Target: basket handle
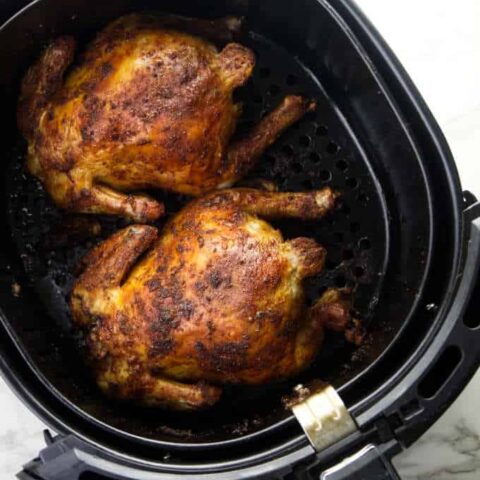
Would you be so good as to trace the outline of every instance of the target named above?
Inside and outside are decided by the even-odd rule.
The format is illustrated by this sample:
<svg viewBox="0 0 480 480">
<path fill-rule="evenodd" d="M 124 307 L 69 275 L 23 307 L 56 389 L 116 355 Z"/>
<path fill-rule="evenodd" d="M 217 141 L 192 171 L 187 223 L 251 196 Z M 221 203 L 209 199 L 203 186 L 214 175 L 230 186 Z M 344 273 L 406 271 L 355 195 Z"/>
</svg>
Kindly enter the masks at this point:
<svg viewBox="0 0 480 480">
<path fill-rule="evenodd" d="M 354 454 L 348 457 L 336 465 L 326 470 L 320 474 L 320 480 L 346 480 L 350 479 L 363 480 L 400 480 L 399 476 L 391 462 L 376 445 L 369 444 Z"/>
</svg>

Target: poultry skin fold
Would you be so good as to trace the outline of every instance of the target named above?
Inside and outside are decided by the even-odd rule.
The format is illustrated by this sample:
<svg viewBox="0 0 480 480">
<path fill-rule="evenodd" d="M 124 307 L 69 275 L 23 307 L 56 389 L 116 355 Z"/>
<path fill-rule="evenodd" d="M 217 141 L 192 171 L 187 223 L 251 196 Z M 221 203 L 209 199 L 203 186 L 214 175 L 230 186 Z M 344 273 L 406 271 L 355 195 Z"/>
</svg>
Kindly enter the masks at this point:
<svg viewBox="0 0 480 480">
<path fill-rule="evenodd" d="M 253 167 L 265 149 L 273 143 L 283 131 L 315 107 L 315 103 L 299 96 L 289 95 L 245 137 L 229 144 L 242 108 L 232 100 L 232 92 L 250 77 L 255 61 L 253 51 L 237 43 L 229 43 L 220 51 L 202 36 L 222 41 L 229 40 L 240 27 L 240 20 L 232 17 L 216 20 L 205 20 L 130 14 L 109 24 L 86 49 L 76 66 L 64 74 L 74 58 L 75 42 L 72 37 L 59 37 L 48 47 L 23 78 L 17 114 L 18 127 L 28 142 L 27 169 L 40 180 L 56 204 L 70 211 L 121 215 L 141 223 L 155 220 L 164 213 L 164 205 L 138 190 L 154 188 L 195 195 L 231 185 Z"/>
<path fill-rule="evenodd" d="M 282 234 L 261 218 L 289 217 L 303 219 L 319 219 L 334 207 L 336 195 L 331 189 L 301 193 L 268 192 L 245 187 L 214 192 L 191 202 L 169 221 L 159 236 L 156 228 L 146 225 L 132 225 L 116 233 L 90 251 L 81 262 L 80 273 L 72 291 L 70 302 L 75 325 L 84 332 L 88 358 L 101 389 L 113 397 L 177 409 L 196 409 L 209 406 L 218 401 L 224 384 L 261 384 L 291 377 L 307 367 L 315 357 L 322 343 L 324 327 L 342 331 L 352 324 L 349 296 L 343 290 L 329 289 L 310 309 L 304 305 L 303 280 L 322 272 L 326 251 L 311 238 L 282 239 Z"/>
</svg>

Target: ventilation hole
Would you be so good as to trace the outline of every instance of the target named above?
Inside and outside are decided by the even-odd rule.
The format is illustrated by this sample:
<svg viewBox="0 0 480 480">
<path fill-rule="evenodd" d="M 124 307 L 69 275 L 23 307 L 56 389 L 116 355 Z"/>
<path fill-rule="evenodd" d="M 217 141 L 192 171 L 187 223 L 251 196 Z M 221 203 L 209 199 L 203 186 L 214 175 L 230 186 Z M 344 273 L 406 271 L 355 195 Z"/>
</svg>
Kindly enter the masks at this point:
<svg viewBox="0 0 480 480">
<path fill-rule="evenodd" d="M 343 242 L 344 236 L 342 232 L 335 232 L 333 236 L 334 241 L 339 243 Z"/>
<path fill-rule="evenodd" d="M 317 289 L 317 296 L 320 297 L 324 294 L 327 289 L 327 287 L 323 285 L 321 286 Z"/>
<path fill-rule="evenodd" d="M 347 170 L 348 168 L 348 163 L 344 160 L 338 160 L 336 163 L 336 168 L 342 172 Z"/>
<path fill-rule="evenodd" d="M 306 179 L 302 181 L 302 186 L 307 189 L 310 190 L 314 188 L 314 184 L 312 180 L 310 179 Z"/>
<path fill-rule="evenodd" d="M 338 264 L 334 261 L 331 259 L 327 259 L 325 263 L 325 268 L 328 270 L 334 270 L 337 266 Z"/>
<path fill-rule="evenodd" d="M 331 180 L 332 176 L 331 172 L 328 170 L 321 170 L 319 176 L 320 180 L 324 182 L 327 182 Z"/>
<path fill-rule="evenodd" d="M 480 278 L 475 285 L 467 308 L 463 319 L 464 323 L 467 327 L 472 329 L 480 327 Z"/>
<path fill-rule="evenodd" d="M 354 255 L 353 251 L 349 249 L 345 249 L 347 250 L 343 250 L 342 255 L 343 260 L 349 260 L 353 259 Z"/>
<path fill-rule="evenodd" d="M 333 142 L 331 142 L 327 144 L 326 149 L 327 153 L 332 154 L 332 155 L 337 153 L 340 149 L 340 147 L 336 144 Z"/>
<path fill-rule="evenodd" d="M 364 206 L 368 204 L 369 200 L 369 196 L 367 194 L 363 193 L 362 193 L 358 195 L 357 200 L 360 204 Z"/>
<path fill-rule="evenodd" d="M 359 240 L 358 245 L 361 250 L 367 250 L 371 248 L 371 243 L 369 239 L 365 237 Z"/>
<path fill-rule="evenodd" d="M 280 174 L 279 174 L 275 176 L 275 181 L 276 179 L 277 184 L 283 184 L 286 180 L 285 176 L 284 176 Z"/>
<path fill-rule="evenodd" d="M 364 275 L 365 271 L 363 267 L 358 266 L 354 268 L 354 275 L 358 278 L 362 277 Z"/>
<path fill-rule="evenodd" d="M 297 174 L 302 172 L 303 170 L 303 166 L 302 164 L 298 162 L 293 162 L 295 163 L 291 164 L 291 169 L 292 167 L 293 172 L 297 173 Z"/>
<path fill-rule="evenodd" d="M 294 152 L 294 149 L 292 145 L 286 144 L 288 145 L 284 145 L 281 150 L 286 155 L 290 157 L 293 156 Z"/>
<path fill-rule="evenodd" d="M 260 94 L 257 94 L 253 95 L 252 99 L 254 103 L 261 104 L 263 102 L 263 98 Z"/>
<path fill-rule="evenodd" d="M 309 146 L 311 142 L 311 138 L 310 137 L 306 135 L 301 135 L 299 139 L 299 144 L 304 147 L 308 147 Z"/>
<path fill-rule="evenodd" d="M 296 76 L 292 74 L 289 74 L 286 79 L 286 81 L 287 85 L 292 86 L 297 84 L 298 82 L 298 80 Z"/>
<path fill-rule="evenodd" d="M 280 88 L 278 85 L 274 84 L 270 85 L 268 92 L 271 96 L 275 96 L 280 92 Z"/>
<path fill-rule="evenodd" d="M 255 122 L 253 121 L 249 120 L 241 123 L 240 128 L 245 131 L 249 131 L 250 130 L 255 126 Z"/>
<path fill-rule="evenodd" d="M 262 78 L 267 78 L 269 77 L 271 72 L 269 68 L 267 67 L 261 67 L 259 71 L 259 76 Z"/>
<path fill-rule="evenodd" d="M 352 189 L 353 189 L 357 188 L 359 183 L 357 179 L 355 178 L 347 178 L 345 182 L 346 186 Z"/>
<path fill-rule="evenodd" d="M 346 280 L 344 275 L 337 275 L 335 279 L 335 284 L 338 288 L 342 288 L 346 286 Z"/>
<path fill-rule="evenodd" d="M 275 158 L 273 155 L 266 155 L 265 158 L 265 162 L 270 165 L 272 165 L 274 164 L 276 159 Z"/>
<path fill-rule="evenodd" d="M 355 233 L 359 231 L 360 229 L 360 224 L 357 222 L 352 222 L 350 225 L 350 231 L 353 233 Z"/>
<path fill-rule="evenodd" d="M 316 135 L 319 136 L 323 136 L 327 135 L 328 131 L 328 129 L 327 127 L 323 125 L 318 125 L 316 129 Z"/>
<path fill-rule="evenodd" d="M 244 104 L 242 107 L 242 113 L 244 117 L 249 117 L 252 113 L 252 107 L 248 104 Z"/>
<path fill-rule="evenodd" d="M 442 388 L 447 382 L 450 377 L 454 372 L 462 359 L 462 353 L 458 346 L 453 346 L 453 345 L 446 348 L 422 380 L 418 387 L 418 392 L 420 396 L 426 399 L 430 399 L 437 395 Z"/>
<path fill-rule="evenodd" d="M 303 118 L 307 121 L 309 122 L 313 122 L 315 120 L 316 116 L 316 111 L 314 110 L 315 111 L 310 111 L 306 112 Z"/>
<path fill-rule="evenodd" d="M 351 212 L 351 208 L 346 204 L 342 204 L 340 210 L 344 215 L 348 216 Z"/>
<path fill-rule="evenodd" d="M 321 158 L 319 154 L 315 152 L 312 152 L 309 157 L 311 161 L 315 163 L 319 163 L 321 160 Z"/>
</svg>

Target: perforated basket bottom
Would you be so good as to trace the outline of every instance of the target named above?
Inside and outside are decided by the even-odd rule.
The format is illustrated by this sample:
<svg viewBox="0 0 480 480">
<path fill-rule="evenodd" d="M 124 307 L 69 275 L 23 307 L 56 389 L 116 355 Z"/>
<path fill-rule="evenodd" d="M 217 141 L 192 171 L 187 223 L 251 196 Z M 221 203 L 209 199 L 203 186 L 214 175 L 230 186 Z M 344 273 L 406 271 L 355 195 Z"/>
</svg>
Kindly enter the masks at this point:
<svg viewBox="0 0 480 480">
<path fill-rule="evenodd" d="M 289 130 L 263 157 L 258 167 L 249 177 L 271 179 L 283 190 L 295 191 L 317 189 L 329 185 L 343 193 L 339 208 L 325 219 L 315 222 L 283 221 L 274 223 L 287 238 L 302 236 L 312 237 L 326 247 L 328 253 L 325 272 L 306 282 L 307 301 L 311 303 L 329 286 L 351 286 L 355 294 L 355 310 L 367 323 L 372 319 L 384 272 L 386 249 L 386 218 L 381 193 L 358 143 L 315 78 L 297 59 L 258 35 L 250 33 L 245 43 L 257 53 L 257 64 L 252 79 L 236 95 L 244 105 L 242 118 L 237 132 L 240 136 L 277 104 L 285 94 L 296 93 L 316 98 L 318 109 Z M 197 415 L 193 432 L 192 423 L 187 420 L 188 430 L 181 428 L 182 420 L 169 413 L 170 424 L 166 421 L 147 426 L 140 409 L 128 409 L 128 419 L 120 406 L 99 405 L 95 388 L 88 389 L 75 378 L 55 373 L 55 363 L 67 363 L 52 340 L 48 349 L 37 340 L 27 345 L 28 350 L 42 349 L 41 362 L 49 380 L 75 404 L 112 425 L 144 436 L 157 437 L 165 434 L 185 438 L 194 435 L 197 440 L 217 436 L 222 428 L 230 435 L 237 430 L 241 434 L 261 427 L 271 412 L 282 408 L 280 399 L 297 382 L 320 377 L 339 387 L 356 372 L 355 359 L 360 363 L 361 355 L 338 334 L 328 334 L 323 348 L 313 366 L 299 378 L 278 386 L 258 389 L 235 389 L 232 394 L 227 391 L 222 402 L 215 409 L 216 422 L 212 428 Z M 28 278 L 49 315 L 52 329 L 61 329 L 59 340 L 66 343 L 73 335 L 67 300 L 74 278 L 74 267 L 80 258 L 98 239 L 90 239 L 76 244 L 52 248 L 47 247 L 53 233 L 64 220 L 64 214 L 54 207 L 37 181 L 23 171 L 24 144 L 13 151 L 7 177 L 8 209 L 10 228 Z M 154 193 L 166 203 L 168 216 L 174 213 L 189 200 L 185 196 Z M 124 220 L 99 216 L 103 238 L 125 224 Z M 36 327 L 27 322 L 22 327 L 34 332 Z"/>
</svg>

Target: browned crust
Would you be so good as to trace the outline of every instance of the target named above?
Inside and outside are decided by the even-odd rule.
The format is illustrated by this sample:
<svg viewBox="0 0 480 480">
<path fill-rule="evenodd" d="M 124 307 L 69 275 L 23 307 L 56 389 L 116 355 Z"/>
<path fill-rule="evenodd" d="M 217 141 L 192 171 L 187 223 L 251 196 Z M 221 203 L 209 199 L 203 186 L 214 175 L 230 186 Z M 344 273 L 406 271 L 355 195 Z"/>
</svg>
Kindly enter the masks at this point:
<svg viewBox="0 0 480 480">
<path fill-rule="evenodd" d="M 153 244 L 157 237 L 157 229 L 153 227 L 145 225 L 133 225 L 117 232 L 106 240 L 102 242 L 85 255 L 80 262 L 78 269 L 82 272 L 77 283 L 88 289 L 103 288 L 119 286 L 126 274 L 133 266 L 141 254 Z"/>
<path fill-rule="evenodd" d="M 365 335 L 365 331 L 361 322 L 352 316 L 352 304 L 353 296 L 351 290 L 347 288 L 340 289 L 336 288 L 331 288 L 324 292 L 322 296 L 310 310 L 310 316 L 320 320 L 328 329 L 339 332 L 344 332 L 345 336 L 348 341 L 357 345 L 361 344 Z"/>
<path fill-rule="evenodd" d="M 316 241 L 310 238 L 302 237 L 294 238 L 288 242 L 299 259 L 299 273 L 304 278 L 313 276 L 319 274 L 323 269 L 327 252 L 324 247 L 316 243 Z"/>
<path fill-rule="evenodd" d="M 318 219 L 323 217 L 334 209 L 339 193 L 334 191 L 330 187 L 326 187 L 320 190 L 315 190 L 308 192 L 280 192 L 261 190 L 250 188 L 238 188 L 225 190 L 218 192 L 214 192 L 199 199 L 199 204 L 203 206 L 222 205 L 233 205 L 247 212 L 267 218 L 297 218 L 305 220 L 312 219 Z"/>
<path fill-rule="evenodd" d="M 75 41 L 72 37 L 67 36 L 58 38 L 45 49 L 38 60 L 31 66 L 23 78 L 17 112 L 17 121 L 19 129 L 26 138 L 31 138 L 34 131 L 37 127 L 39 115 L 46 106 L 50 98 L 60 87 L 65 69 L 69 66 L 73 59 L 75 47 Z"/>
<path fill-rule="evenodd" d="M 255 57 L 253 52 L 249 49 L 237 43 L 229 43 L 222 51 L 219 55 L 219 61 L 222 67 L 223 75 L 226 82 L 233 88 L 243 85 L 251 75 L 255 64 Z"/>
</svg>

